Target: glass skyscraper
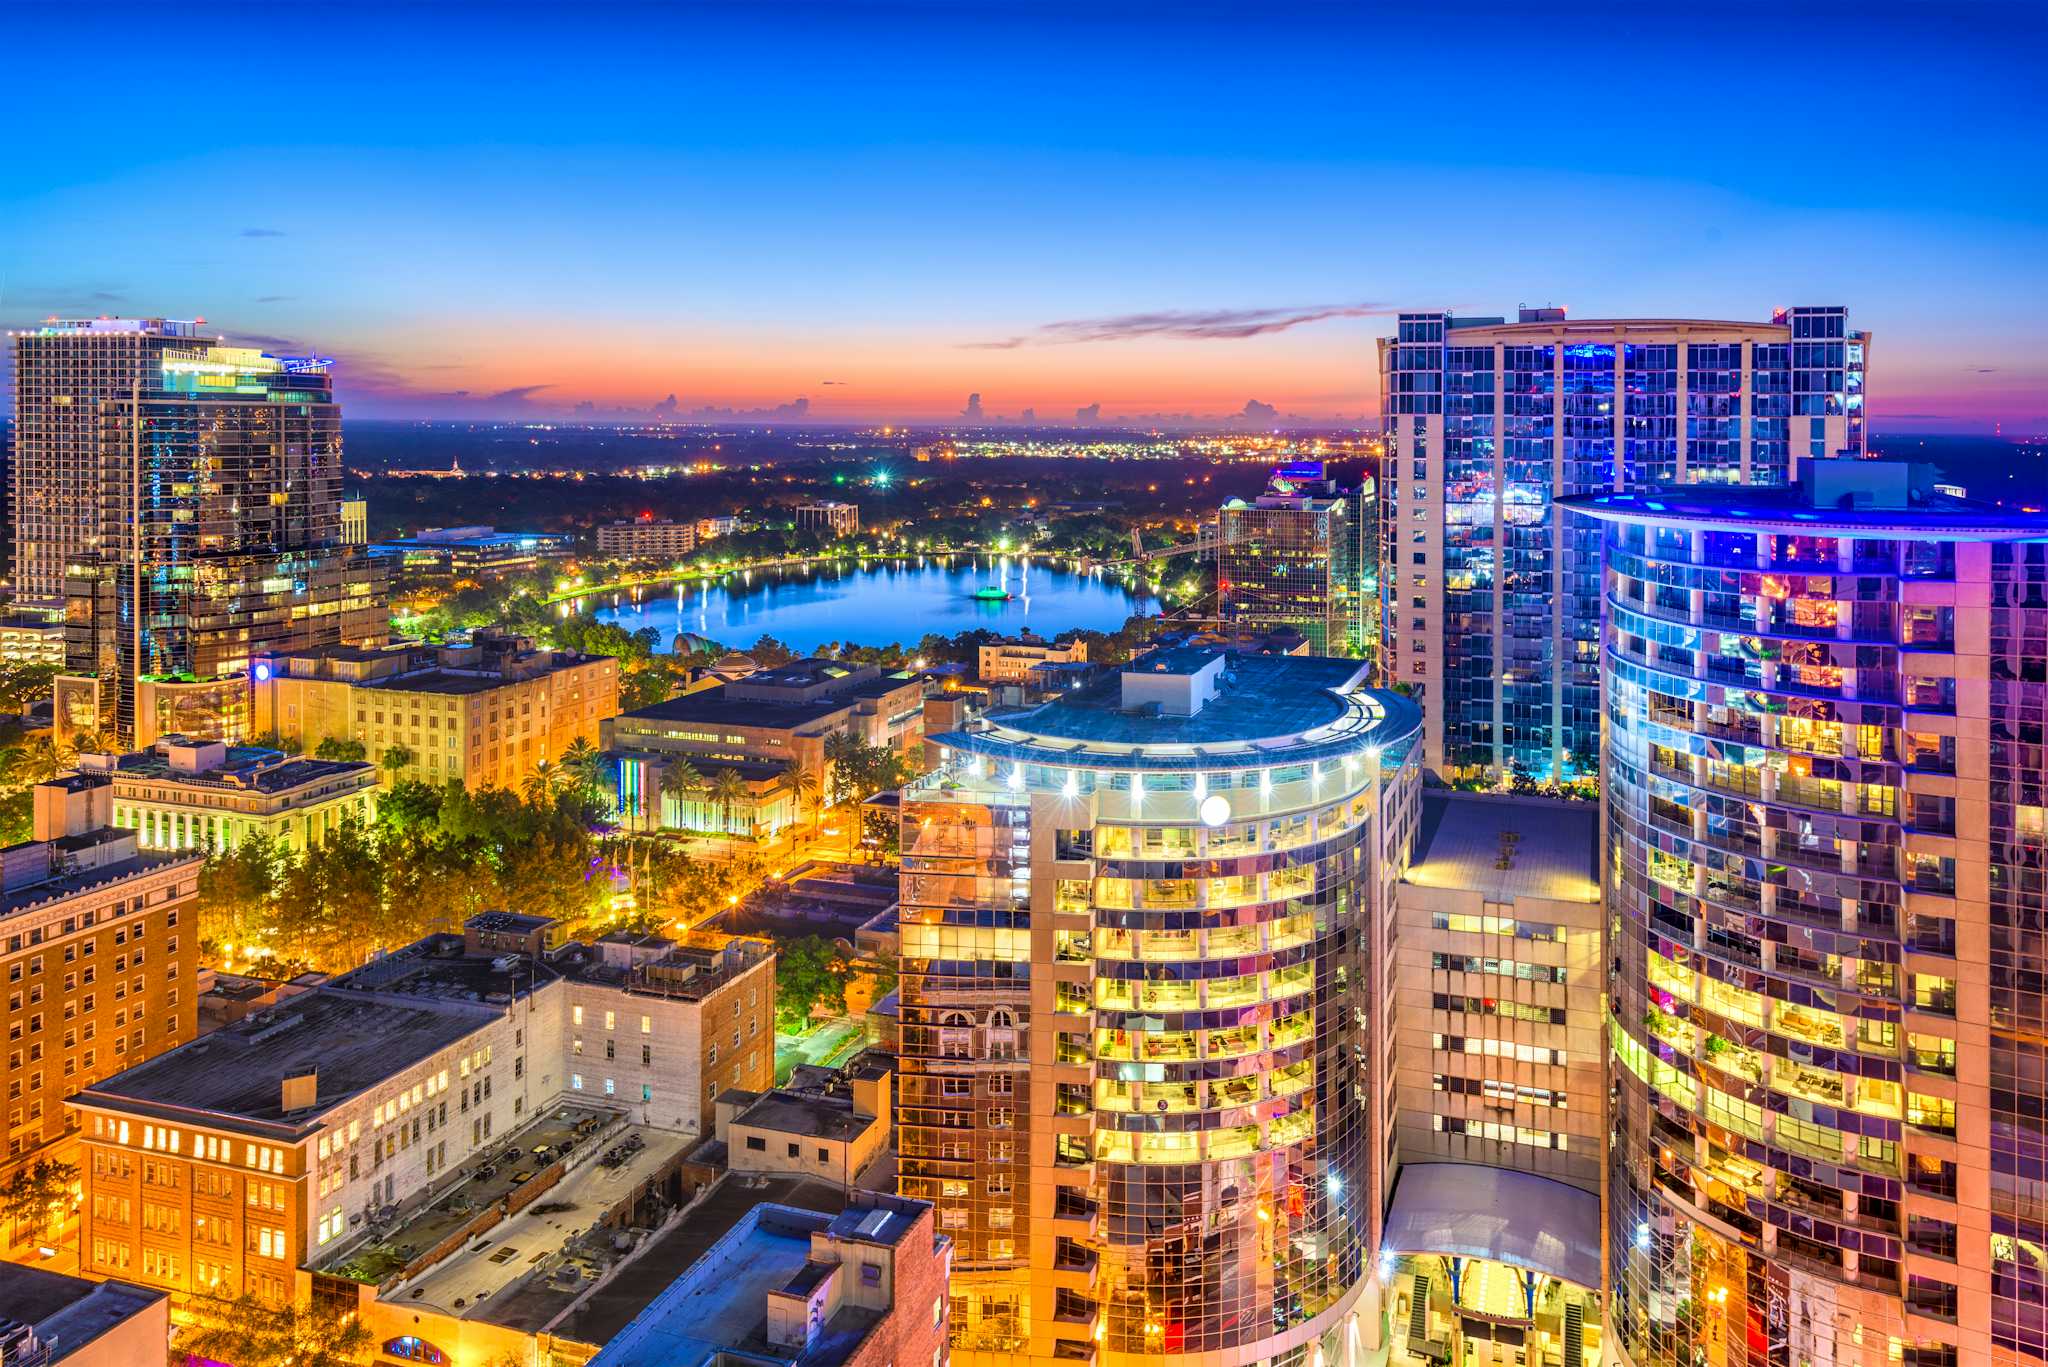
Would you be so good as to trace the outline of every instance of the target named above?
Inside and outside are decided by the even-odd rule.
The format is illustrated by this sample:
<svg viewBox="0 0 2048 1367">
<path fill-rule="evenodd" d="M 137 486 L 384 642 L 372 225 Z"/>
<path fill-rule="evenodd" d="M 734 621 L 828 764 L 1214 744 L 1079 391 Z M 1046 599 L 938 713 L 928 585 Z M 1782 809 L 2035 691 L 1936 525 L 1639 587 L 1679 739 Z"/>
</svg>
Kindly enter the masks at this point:
<svg viewBox="0 0 2048 1367">
<path fill-rule="evenodd" d="M 1335 655 L 1363 654 L 1372 642 L 1375 610 L 1368 596 L 1370 538 L 1368 484 L 1358 490 L 1345 490 L 1326 477 L 1322 463 L 1308 460 L 1276 469 L 1268 490 L 1250 503 L 1233 498 L 1218 513 L 1218 592 L 1222 615 L 1233 624 L 1262 629 L 1293 628 L 1306 639 L 1312 652 Z"/>
<path fill-rule="evenodd" d="M 1809 460 L 1865 454 L 1863 392 L 1871 339 L 1848 329 L 1842 308 L 1793 308 L 1760 323 L 1665 319 L 1568 320 L 1561 309 L 1523 309 L 1517 321 L 1426 313 L 1400 314 L 1395 337 L 1381 341 L 1384 452 L 1379 501 L 1382 682 L 1410 686 L 1424 704 L 1424 765 L 1447 777 L 1516 776 L 1563 783 L 1593 774 L 1598 750 L 1598 560 L 1595 530 L 1564 516 L 1558 497 L 1661 483 L 1782 484 Z"/>
<path fill-rule="evenodd" d="M 326 360 L 290 357 L 146 332 L 161 343 L 123 389 L 94 396 L 90 474 L 84 493 L 91 533 L 69 552 L 65 572 L 67 678 L 60 680 L 58 725 L 62 731 L 96 731 L 137 746 L 170 732 L 237 737 L 246 723 L 250 664 L 256 655 L 334 643 L 379 643 L 389 634 L 381 567 L 341 539 L 341 424 Z M 66 342 L 93 347 L 96 330 L 56 324 L 53 338 L 22 338 L 23 351 L 61 353 Z"/>
<path fill-rule="evenodd" d="M 1568 499 L 1604 540 L 1603 649 L 1608 682 L 1604 784 L 1613 1092 L 1607 1181 L 1609 1342 L 1635 1364 L 1839 1364 L 1850 1367 L 2041 1363 L 2048 1355 L 2048 784 L 2048 528 L 2039 517 L 1946 498 L 1913 466 L 1817 461 L 1781 490 L 1682 487 Z"/>
<path fill-rule="evenodd" d="M 955 1362 L 1349 1362 L 1378 1335 L 1376 1306 L 1367 1306 L 1392 1141 L 1390 901 L 1418 820 L 1417 711 L 1399 695 L 1363 689 L 1363 662 L 1185 648 L 1151 652 L 1101 680 L 1030 711 L 999 714 L 933 739 L 940 765 L 902 793 L 899 1154 L 902 1192 L 933 1201 L 954 1244 Z"/>
<path fill-rule="evenodd" d="M 137 390 L 154 384 L 166 350 L 204 345 L 199 323 L 183 319 L 54 320 L 14 336 L 15 361 L 13 451 L 9 493 L 13 536 L 15 601 L 19 606 L 54 611 L 64 606 L 66 568 L 95 552 L 100 529 L 99 425 L 101 400 L 131 397 Z"/>
</svg>

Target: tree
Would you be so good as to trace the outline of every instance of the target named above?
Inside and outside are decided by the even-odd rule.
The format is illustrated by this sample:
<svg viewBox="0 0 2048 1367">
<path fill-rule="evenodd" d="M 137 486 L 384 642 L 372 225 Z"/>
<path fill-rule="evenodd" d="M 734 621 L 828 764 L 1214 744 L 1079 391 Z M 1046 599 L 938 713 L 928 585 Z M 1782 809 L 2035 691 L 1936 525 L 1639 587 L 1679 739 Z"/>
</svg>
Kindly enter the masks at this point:
<svg viewBox="0 0 2048 1367">
<path fill-rule="evenodd" d="M 314 752 L 314 757 L 323 760 L 349 762 L 361 762 L 367 758 L 366 746 L 362 741 L 330 736 L 320 741 Z"/>
<path fill-rule="evenodd" d="M 778 777 L 779 786 L 795 800 L 798 819 L 802 820 L 806 811 L 814 807 L 820 787 L 817 775 L 799 760 L 792 759 Z"/>
<path fill-rule="evenodd" d="M 14 1231 L 16 1243 L 41 1239 L 58 1209 L 68 1200 L 80 1171 L 75 1165 L 44 1158 L 19 1167 L 0 1189 L 0 1206 Z"/>
<path fill-rule="evenodd" d="M 54 677 L 61 669 L 53 664 L 10 663 L 0 667 L 0 709 L 15 713 L 25 712 L 37 703 L 52 698 Z"/>
<path fill-rule="evenodd" d="M 727 838 L 730 853 L 732 816 L 739 806 L 749 800 L 750 792 L 747 782 L 736 769 L 724 768 L 710 783 L 707 796 L 718 813 L 721 831 Z"/>
<path fill-rule="evenodd" d="M 375 1338 L 360 1317 L 322 1303 L 271 1305 L 247 1294 L 236 1298 L 196 1298 L 190 1308 L 196 1322 L 179 1337 L 179 1354 L 249 1367 L 355 1367 L 368 1361 Z"/>
<path fill-rule="evenodd" d="M 525 784 L 524 793 L 527 802 L 535 804 L 551 804 L 561 790 L 562 775 L 554 762 L 543 759 L 536 763 Z"/>
<path fill-rule="evenodd" d="M 586 798 L 595 799 L 600 795 L 610 776 L 610 764 L 605 754 L 583 737 L 578 737 L 566 747 L 560 759 L 560 767 Z"/>
<path fill-rule="evenodd" d="M 247 944 L 270 917 L 271 905 L 279 885 L 283 861 L 277 847 L 266 834 L 251 834 L 232 849 L 209 850 L 199 876 L 200 939 L 218 944 Z"/>
<path fill-rule="evenodd" d="M 779 949 L 776 967 L 777 1010 L 791 1029 L 802 1029 L 810 1019 L 815 1007 L 822 1004 L 830 1010 L 843 1012 L 845 1008 L 845 989 L 849 966 L 831 942 L 820 936 L 812 935 Z"/>
<path fill-rule="evenodd" d="M 403 744 L 392 744 L 385 748 L 380 761 L 381 766 L 394 780 L 400 771 L 414 764 L 416 757 L 411 748 Z"/>
<path fill-rule="evenodd" d="M 675 800 L 679 809 L 682 804 L 706 786 L 706 780 L 686 756 L 675 756 L 665 761 L 659 781 L 659 795 Z M 661 825 L 657 811 L 655 825 Z M 682 824 L 680 810 L 677 823 Z"/>
<path fill-rule="evenodd" d="M 400 779 L 382 796 L 377 805 L 377 819 L 379 826 L 402 835 L 415 834 L 437 824 L 441 810 L 442 794 L 438 789 L 414 779 Z"/>
<path fill-rule="evenodd" d="M 789 663 L 797 657 L 792 649 L 772 636 L 763 634 L 746 653 L 765 669 L 774 668 Z"/>
</svg>

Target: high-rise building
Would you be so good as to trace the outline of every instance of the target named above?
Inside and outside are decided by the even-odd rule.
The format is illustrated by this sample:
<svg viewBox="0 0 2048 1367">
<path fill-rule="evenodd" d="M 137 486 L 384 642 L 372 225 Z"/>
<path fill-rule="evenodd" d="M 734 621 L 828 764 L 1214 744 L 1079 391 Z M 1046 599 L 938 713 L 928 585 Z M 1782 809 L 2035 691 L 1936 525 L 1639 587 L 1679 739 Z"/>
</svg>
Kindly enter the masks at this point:
<svg viewBox="0 0 2048 1367">
<path fill-rule="evenodd" d="M 1218 513 L 1217 573 L 1220 610 L 1227 621 L 1258 629 L 1289 627 L 1301 632 L 1316 653 L 1342 655 L 1362 654 L 1368 639 L 1366 618 L 1370 608 L 1364 580 L 1368 573 L 1365 508 L 1359 491 L 1344 490 L 1326 476 L 1322 462 L 1306 460 L 1275 469 L 1269 489 L 1250 503 L 1232 498 Z"/>
<path fill-rule="evenodd" d="M 1601 1204 L 1606 1102 L 1603 923 L 1598 872 L 1598 810 L 1593 804 L 1522 795 L 1455 793 L 1426 791 L 1415 843 L 1397 890 L 1394 939 L 1396 1135 L 1391 1157 L 1395 1170 L 1378 1260 L 1394 1362 L 1545 1363 L 1560 1367 L 1595 1367 L 1603 1361 Z"/>
<path fill-rule="evenodd" d="M 1863 395 L 1870 336 L 1847 328 L 1844 308 L 1780 310 L 1769 322 L 1652 319 L 1568 321 L 1562 309 L 1523 309 L 1517 321 L 1405 312 L 1380 348 L 1385 449 L 1380 484 L 1380 593 L 1383 682 L 1410 685 L 1424 703 L 1426 768 L 1449 777 L 1508 776 L 1568 782 L 1596 768 L 1599 733 L 1597 533 L 1565 517 L 1557 497 L 1663 483 L 1785 483 L 1809 460 L 1865 455 Z"/>
<path fill-rule="evenodd" d="M 359 494 L 343 497 L 340 508 L 342 535 L 342 542 L 349 545 L 366 545 L 369 541 L 367 500 Z"/>
<path fill-rule="evenodd" d="M 1676 488 L 1571 498 L 1604 537 L 1605 790 L 1614 1088 L 1608 1183 L 1610 1337 L 1633 1363 L 2019 1365 L 2048 1357 L 2048 957 L 2044 825 L 2048 825 L 2048 533 L 2039 517 L 1941 496 L 1911 466 L 1817 461 L 1787 489 Z"/>
<path fill-rule="evenodd" d="M 65 553 L 68 689 L 61 689 L 60 729 L 99 731 L 141 745 L 167 733 L 234 737 L 246 729 L 248 669 L 257 654 L 337 642 L 382 642 L 389 634 L 381 569 L 360 549 L 341 543 L 341 434 L 326 361 L 181 339 L 160 329 L 113 337 L 159 344 L 116 351 L 143 357 L 123 387 L 77 398 L 95 402 L 92 476 L 83 497 L 96 521 Z M 66 358 L 73 346 L 94 357 L 104 335 L 82 324 L 79 330 L 18 339 L 23 366 L 43 373 L 37 389 L 61 408 L 43 351 Z M 65 481 L 83 457 L 67 417 L 62 458 L 47 463 Z"/>
<path fill-rule="evenodd" d="M 933 1201 L 956 1249 L 952 1280 L 954 1362 L 1353 1361 L 1362 1335 L 1377 1339 L 1374 1269 L 1393 1110 L 1389 1069 L 1391 896 L 1415 826 L 1420 783 L 1412 747 L 1420 719 L 1404 697 L 1365 689 L 1362 661 L 1162 648 L 1033 710 L 995 715 L 933 739 L 939 767 L 902 793 L 899 1157 L 902 1193 Z"/>
<path fill-rule="evenodd" d="M 96 551 L 101 528 L 100 407 L 102 400 L 130 398 L 157 383 L 162 359 L 168 350 L 204 347 L 200 321 L 101 318 L 88 320 L 51 320 L 39 328 L 15 334 L 14 448 L 10 482 L 16 604 L 50 611 L 64 607 L 67 567 Z"/>
<path fill-rule="evenodd" d="M 112 828 L 110 790 L 72 776 L 37 786 L 33 796 L 33 840 L 0 850 L 0 971 L 5 977 L 8 1039 L 4 1073 L 8 1125 L 0 1179 L 69 1140 L 63 1101 L 72 1091 L 189 1041 L 196 1030 L 199 947 L 196 917 L 200 853 L 142 850 L 134 832 Z"/>
</svg>

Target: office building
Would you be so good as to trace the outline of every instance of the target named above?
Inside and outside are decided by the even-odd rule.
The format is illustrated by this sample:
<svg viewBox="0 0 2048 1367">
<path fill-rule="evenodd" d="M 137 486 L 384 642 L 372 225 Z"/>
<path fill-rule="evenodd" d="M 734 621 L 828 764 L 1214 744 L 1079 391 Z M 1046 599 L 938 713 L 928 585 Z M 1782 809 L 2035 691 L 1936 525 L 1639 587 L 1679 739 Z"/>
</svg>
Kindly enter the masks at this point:
<svg viewBox="0 0 2048 1367">
<path fill-rule="evenodd" d="M 201 860 L 194 854 L 142 851 L 131 832 L 106 829 L 104 805 L 86 791 L 36 792 L 32 841 L 0 850 L 0 971 L 7 996 L 6 1091 L 7 1146 L 0 1177 L 67 1136 L 64 1100 L 72 1091 L 191 1039 L 195 1029 L 199 950 L 196 905 Z"/>
<path fill-rule="evenodd" d="M 340 507 L 341 525 L 341 539 L 344 544 L 360 546 L 369 544 L 367 499 L 359 495 L 343 496 Z"/>
<path fill-rule="evenodd" d="M 150 349 L 151 365 L 120 390 L 96 395 L 97 464 L 87 506 L 98 516 L 94 531 L 70 550 L 64 578 L 68 690 L 56 724 L 69 733 L 91 714 L 90 729 L 139 746 L 167 733 L 238 738 L 247 733 L 247 670 L 261 652 L 338 642 L 382 642 L 388 633 L 382 576 L 359 549 L 341 544 L 341 437 L 327 361 L 196 342 Z M 59 327 L 54 337 L 22 339 L 20 357 L 32 365 L 84 338 L 89 351 L 101 334 Z M 143 332 L 151 343 L 174 340 Z"/>
<path fill-rule="evenodd" d="M 132 832 L 143 850 L 230 850 L 259 835 L 281 851 L 302 851 L 319 844 L 348 821 L 366 828 L 374 819 L 378 774 L 373 763 L 289 756 L 280 750 L 171 737 L 159 739 L 150 749 L 126 755 L 79 755 L 76 771 L 36 788 L 36 801 L 57 800 L 58 793 L 87 792 L 104 825 Z"/>
<path fill-rule="evenodd" d="M 1569 499 L 1603 537 L 1607 733 L 1603 761 L 1615 1099 L 1607 1191 L 1611 1339 L 1636 1363 L 2020 1364 L 2048 1356 L 2048 1160 L 2044 842 L 2043 716 L 2048 716 L 2048 544 L 2040 517 L 1936 495 L 1925 470 L 1890 462 L 1809 462 L 1795 486 L 1773 490 L 1690 486 Z"/>
<path fill-rule="evenodd" d="M 475 1178 L 479 1155 L 493 1171 L 468 1192 L 486 1216 L 499 1198 L 514 1212 L 591 1156 L 592 1135 L 638 1135 L 632 1153 L 672 1159 L 710 1129 L 715 1097 L 733 1087 L 766 1088 L 773 1076 L 774 955 L 766 942 L 697 933 L 684 940 L 547 947 L 551 922 L 539 917 L 490 912 L 470 920 L 462 935 L 434 935 L 143 1064 L 79 1089 L 70 1100 L 83 1152 L 82 1265 L 88 1274 L 121 1277 L 176 1294 L 254 1295 L 275 1303 L 304 1296 L 303 1271 L 377 1285 L 460 1229 L 437 1203 L 451 1188 Z"/>
<path fill-rule="evenodd" d="M 67 567 L 96 553 L 101 532 L 101 401 L 126 398 L 157 384 L 166 353 L 202 348 L 212 339 L 201 334 L 202 321 L 100 318 L 87 320 L 55 320 L 13 335 L 15 357 L 12 467 L 10 477 L 15 604 L 54 612 L 65 607 Z"/>
<path fill-rule="evenodd" d="M 535 569 L 546 562 L 567 557 L 573 549 L 573 537 L 566 533 L 503 531 L 487 525 L 428 528 L 410 537 L 396 537 L 368 544 L 369 555 L 390 565 L 397 591 L 437 601 L 437 593 L 466 585 L 486 583 Z"/>
<path fill-rule="evenodd" d="M 935 738 L 940 766 L 902 792 L 899 1160 L 901 1192 L 937 1204 L 940 1230 L 954 1239 L 952 1360 L 968 1364 L 1072 1361 L 1351 1362 L 1363 1335 L 1377 1338 L 1376 1255 L 1392 1123 L 1390 942 L 1394 886 L 1414 829 L 1420 784 L 1412 749 L 1420 718 L 1404 697 L 1365 689 L 1361 661 L 1180 648 L 1151 652 L 1094 685 L 1027 711 L 1000 713 Z"/>
<path fill-rule="evenodd" d="M 1602 1361 L 1600 1196 L 1606 1136 L 1605 964 L 1598 870 L 1598 810 L 1590 804 L 1541 797 L 1427 791 L 1412 855 L 1396 890 L 1395 995 L 1396 1170 L 1379 1264 L 1390 1304 L 1391 1361 L 1538 1362 L 1583 1367 Z"/>
<path fill-rule="evenodd" d="M 834 501 L 819 501 L 798 506 L 796 513 L 796 526 L 800 529 L 815 530 L 833 538 L 851 536 L 859 530 L 859 511 L 856 504 Z"/>
<path fill-rule="evenodd" d="M 1260 632 L 1288 628 L 1301 633 L 1315 654 L 1348 655 L 1363 654 L 1368 640 L 1368 520 L 1359 490 L 1344 490 L 1325 477 L 1322 462 L 1309 461 L 1278 467 L 1267 491 L 1250 503 L 1231 498 L 1219 511 L 1217 538 L 1218 600 L 1226 623 Z"/>
<path fill-rule="evenodd" d="M 776 1203 L 758 1204 L 604 1346 L 590 1367 L 694 1367 L 743 1362 L 756 1367 L 917 1367 L 944 1362 L 947 1326 L 947 1278 L 951 1241 L 934 1230 L 930 1204 L 862 1192 L 836 1216 Z"/>
<path fill-rule="evenodd" d="M 1871 338 L 1848 328 L 1841 308 L 1794 308 L 1755 323 L 1679 319 L 1567 320 L 1562 309 L 1524 309 L 1516 322 L 1433 313 L 1402 313 L 1395 337 L 1381 341 L 1384 453 L 1379 484 L 1383 682 L 1413 687 L 1424 707 L 1426 768 L 1446 777 L 1510 777 L 1565 784 L 1595 773 L 1599 741 L 1598 562 L 1596 529 L 1566 517 L 1556 498 L 1661 483 L 1785 483 L 1812 460 L 1865 455 L 1864 390 Z"/>
<path fill-rule="evenodd" d="M 24 614 L 0 619 L 0 666 L 10 667 L 31 666 L 63 666 L 65 658 L 64 629 L 62 621 L 56 618 Z"/>
<path fill-rule="evenodd" d="M 699 537 L 697 524 L 690 522 L 637 520 L 617 522 L 599 527 L 595 535 L 600 555 L 629 559 L 654 559 L 671 560 L 690 554 L 696 547 Z"/>
<path fill-rule="evenodd" d="M 9 1367 L 133 1367 L 137 1363 L 152 1363 L 163 1354 L 170 1335 L 169 1300 L 163 1293 L 117 1281 L 95 1281 L 38 1268 L 0 1262 L 0 1362 Z"/>
<path fill-rule="evenodd" d="M 607 720 L 602 745 L 617 761 L 617 807 L 632 828 L 706 831 L 747 838 L 771 836 L 801 817 L 797 796 L 783 780 L 792 764 L 816 779 L 818 801 L 829 797 L 831 776 L 824 749 L 829 738 L 844 731 L 915 758 L 923 738 L 924 683 L 916 673 L 807 658 L 699 689 Z M 686 760 L 706 783 L 690 795 L 664 790 L 662 774 L 675 760 Z M 709 787 L 727 770 L 737 773 L 745 792 L 738 801 L 720 802 Z"/>
<path fill-rule="evenodd" d="M 978 677 L 982 684 L 1024 684 L 1032 682 L 1034 669 L 1041 665 L 1085 665 L 1087 661 L 1087 643 L 1079 638 L 1068 642 L 1051 642 L 1037 636 L 1027 630 L 1016 637 L 984 642 L 978 646 Z"/>
<path fill-rule="evenodd" d="M 597 744 L 602 723 L 618 711 L 618 663 L 615 659 L 538 648 L 530 639 L 479 629 L 466 644 L 437 646 L 413 642 L 377 648 L 334 646 L 267 657 L 253 671 L 255 730 L 280 736 L 306 754 L 328 739 L 359 742 L 370 761 L 389 773 L 437 785 L 458 780 L 469 788 L 519 788 L 541 760 L 556 761 L 576 739 Z"/>
</svg>

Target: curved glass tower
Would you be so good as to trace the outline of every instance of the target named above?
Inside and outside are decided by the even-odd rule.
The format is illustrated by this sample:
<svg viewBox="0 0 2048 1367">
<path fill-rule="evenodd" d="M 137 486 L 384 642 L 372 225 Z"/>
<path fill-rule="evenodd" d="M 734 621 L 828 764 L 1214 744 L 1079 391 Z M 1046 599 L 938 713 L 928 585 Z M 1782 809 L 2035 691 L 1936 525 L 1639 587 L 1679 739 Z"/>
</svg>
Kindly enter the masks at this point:
<svg viewBox="0 0 2048 1367">
<path fill-rule="evenodd" d="M 1603 524 L 1606 820 L 1614 1097 L 1607 1197 L 1610 1346 L 1636 1364 L 2011 1364 L 2042 1361 L 2048 1257 L 2048 1082 L 2044 1082 L 2044 723 L 2048 714 L 2048 523 L 1932 493 L 1908 466 L 1846 461 L 1814 465 L 1799 488 L 1598 495 L 1567 503 Z"/>
<path fill-rule="evenodd" d="M 1388 900 L 1415 823 L 1419 774 L 1411 753 L 1420 718 L 1403 697 L 1361 689 L 1365 662 L 1167 649 L 1058 700 L 939 737 L 940 768 L 904 793 L 899 1137 L 902 1191 L 935 1201 L 955 1245 L 955 1353 L 1118 1362 L 1213 1354 L 1211 1361 L 1346 1361 L 1355 1348 L 1354 1308 L 1373 1272 L 1387 1135 L 1384 950 Z"/>
</svg>

